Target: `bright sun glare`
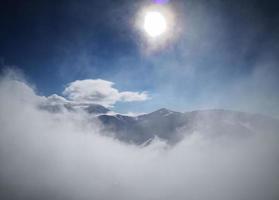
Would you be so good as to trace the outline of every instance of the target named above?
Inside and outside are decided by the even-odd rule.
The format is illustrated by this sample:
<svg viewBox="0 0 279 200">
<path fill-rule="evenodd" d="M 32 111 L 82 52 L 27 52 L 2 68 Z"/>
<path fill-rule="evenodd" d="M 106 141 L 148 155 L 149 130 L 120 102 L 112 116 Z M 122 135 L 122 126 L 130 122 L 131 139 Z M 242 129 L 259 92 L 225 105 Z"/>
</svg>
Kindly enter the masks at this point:
<svg viewBox="0 0 279 200">
<path fill-rule="evenodd" d="M 150 11 L 145 14 L 144 21 L 144 29 L 149 36 L 152 37 L 156 37 L 162 34 L 166 31 L 167 27 L 167 23 L 165 18 L 160 12 L 154 11 Z"/>
</svg>

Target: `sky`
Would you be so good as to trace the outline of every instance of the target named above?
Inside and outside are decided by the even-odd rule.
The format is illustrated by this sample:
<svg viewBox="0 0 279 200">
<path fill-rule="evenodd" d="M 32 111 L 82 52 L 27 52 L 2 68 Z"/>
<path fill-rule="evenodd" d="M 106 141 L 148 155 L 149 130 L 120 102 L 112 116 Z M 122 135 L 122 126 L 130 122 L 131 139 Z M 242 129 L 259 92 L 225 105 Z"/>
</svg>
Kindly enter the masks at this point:
<svg viewBox="0 0 279 200">
<path fill-rule="evenodd" d="M 103 105 L 110 107 L 115 111 L 124 113 L 131 112 L 149 112 L 164 107 L 175 110 L 182 111 L 217 108 L 237 110 L 267 114 L 279 117 L 279 59 L 279 16 L 278 11 L 279 5 L 274 1 L 242 0 L 225 1 L 215 0 L 204 0 L 134 1 L 128 0 L 76 1 L 72 0 L 62 1 L 40 1 L 36 0 L 24 1 L 1 1 L 0 12 L 0 47 L 1 69 L 14 68 L 21 70 L 39 95 L 49 96 L 55 94 L 73 100 L 81 100 L 95 101 L 96 95 L 92 97 L 92 92 L 104 97 Z M 174 17 L 173 23 L 169 31 L 169 40 L 159 41 L 159 45 L 152 46 L 148 38 L 136 25 L 140 12 L 146 8 L 155 4 L 159 4 L 170 11 Z M 99 87 L 92 87 L 84 83 L 89 83 L 95 86 L 98 81 L 104 84 Z M 73 89 L 81 80 L 87 80 Z M 113 92 L 114 98 L 108 98 Z M 89 99 L 87 93 L 91 93 Z"/>
<path fill-rule="evenodd" d="M 279 89 L 279 2 L 266 0 L 121 0 L 62 0 L 56 1 L 34 0 L 0 0 L 0 195 L 0 199 L 19 200 L 48 199 L 67 200 L 112 200 L 170 200 L 205 200 L 279 200 L 279 134 Z M 160 14 L 165 16 L 166 32 L 155 37 L 148 35 L 144 21 L 151 8 L 160 10 Z M 116 116 L 115 112 L 133 115 L 153 111 L 163 107 L 182 112 L 200 109 L 225 109 L 264 114 L 273 117 L 226 111 L 204 111 L 181 114 L 164 110 L 142 117 L 130 117 Z M 137 133 L 131 129 L 137 120 L 140 128 L 148 127 L 141 132 L 141 136 L 151 135 L 147 141 L 138 145 L 130 141 L 117 140 L 127 133 L 133 138 Z M 182 138 L 174 146 L 158 136 L 158 131 L 166 127 L 170 139 L 179 134 Z M 114 111 L 101 116 L 90 112 L 90 104 L 100 104 Z M 102 118 L 119 121 L 120 131 L 110 131 L 110 124 L 102 123 Z M 164 23 L 150 24 L 149 29 Z"/>
</svg>

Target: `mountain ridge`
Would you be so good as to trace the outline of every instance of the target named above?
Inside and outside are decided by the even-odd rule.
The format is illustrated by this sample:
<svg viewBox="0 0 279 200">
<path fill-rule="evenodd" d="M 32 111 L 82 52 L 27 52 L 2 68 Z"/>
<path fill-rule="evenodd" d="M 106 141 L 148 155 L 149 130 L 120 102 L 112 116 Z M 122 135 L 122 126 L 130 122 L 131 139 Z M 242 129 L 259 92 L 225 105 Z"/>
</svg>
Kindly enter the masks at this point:
<svg viewBox="0 0 279 200">
<path fill-rule="evenodd" d="M 67 103 L 68 104 L 44 104 L 40 106 L 40 108 L 49 112 L 54 113 L 65 111 L 74 112 L 80 110 L 95 118 L 101 122 L 101 132 L 104 134 L 124 142 L 140 145 L 144 144 L 154 138 L 159 138 L 171 145 L 174 145 L 181 141 L 185 137 L 195 134 L 200 134 L 206 138 L 241 138 L 246 137 L 260 131 L 273 130 L 279 130 L 279 120 L 259 114 L 255 114 L 238 111 L 227 110 L 223 109 L 215 109 L 197 110 L 186 112 L 180 112 L 162 108 L 149 113 L 133 116 L 125 115 L 113 112 L 104 106 L 96 104 L 82 105 L 84 104 L 75 104 L 75 105 Z"/>
</svg>

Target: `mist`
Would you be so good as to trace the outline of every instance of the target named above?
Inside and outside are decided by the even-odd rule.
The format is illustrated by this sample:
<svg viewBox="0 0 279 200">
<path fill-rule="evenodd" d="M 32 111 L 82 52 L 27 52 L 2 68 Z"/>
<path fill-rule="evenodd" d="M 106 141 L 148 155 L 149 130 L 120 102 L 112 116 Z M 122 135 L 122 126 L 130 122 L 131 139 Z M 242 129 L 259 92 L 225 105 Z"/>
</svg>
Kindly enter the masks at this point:
<svg viewBox="0 0 279 200">
<path fill-rule="evenodd" d="M 8 1 L 0 6 L 0 161 L 0 199 L 9 200 L 149 200 L 279 200 L 279 71 L 278 64 L 279 52 L 278 3 L 269 1 L 222 1 L 218 0 L 140 1 L 114 0 L 96 1 Z M 153 40 L 145 31 L 142 23 L 146 11 L 157 3 L 169 23 L 168 32 Z M 80 109 L 69 110 L 63 105 L 86 106 L 94 103 L 100 105 L 107 115 L 103 120 Z M 162 108 L 166 108 L 163 114 L 136 123 L 122 113 L 135 115 L 142 113 L 150 114 Z M 112 121 L 118 112 L 125 116 L 114 123 L 102 123 L 108 119 Z M 15 66 L 26 73 L 27 77 L 17 70 L 8 70 L 2 74 L 6 66 Z M 54 104 L 51 111 L 46 110 L 50 100 L 61 104 L 62 109 Z M 174 117 L 165 117 L 170 110 Z M 125 117 L 125 123 L 117 123 Z"/>
<path fill-rule="evenodd" d="M 94 118 L 90 118 L 84 112 L 76 113 L 64 112 L 56 114 L 46 112 L 38 108 L 38 104 L 47 97 L 37 95 L 36 89 L 17 75 L 6 75 L 1 77 L 0 88 L 0 199 L 43 199 L 79 199 L 83 200 L 92 199 L 142 199 L 194 199 L 231 200 L 235 199 L 274 200 L 279 198 L 279 163 L 278 130 L 269 130 L 273 127 L 265 127 L 267 132 L 259 132 L 249 137 L 236 140 L 211 139 L 198 132 L 185 138 L 175 146 L 170 146 L 159 139 L 155 139 L 149 146 L 141 146 L 125 143 L 103 135 L 100 130 L 100 122 Z M 209 120 L 205 120 L 201 123 L 215 123 Z"/>
</svg>

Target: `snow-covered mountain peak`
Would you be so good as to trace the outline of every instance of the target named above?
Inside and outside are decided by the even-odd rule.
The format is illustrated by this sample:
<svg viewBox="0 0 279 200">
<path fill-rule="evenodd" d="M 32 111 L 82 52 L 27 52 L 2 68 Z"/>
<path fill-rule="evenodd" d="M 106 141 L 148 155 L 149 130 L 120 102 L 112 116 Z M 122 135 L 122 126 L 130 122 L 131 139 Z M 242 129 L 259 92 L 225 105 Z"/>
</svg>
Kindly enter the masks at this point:
<svg viewBox="0 0 279 200">
<path fill-rule="evenodd" d="M 149 114 L 150 115 L 156 115 L 163 116 L 167 116 L 174 113 L 178 113 L 180 112 L 176 112 L 165 108 L 162 108 Z"/>
</svg>

